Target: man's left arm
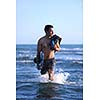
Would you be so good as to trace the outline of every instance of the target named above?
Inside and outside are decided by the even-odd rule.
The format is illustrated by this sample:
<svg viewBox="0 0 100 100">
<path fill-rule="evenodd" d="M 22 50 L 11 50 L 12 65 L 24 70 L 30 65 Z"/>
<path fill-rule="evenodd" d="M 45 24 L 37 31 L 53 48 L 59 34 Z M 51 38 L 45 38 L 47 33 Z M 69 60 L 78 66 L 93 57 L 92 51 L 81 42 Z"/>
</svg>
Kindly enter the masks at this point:
<svg viewBox="0 0 100 100">
<path fill-rule="evenodd" d="M 56 51 L 60 51 L 60 46 L 58 42 L 57 42 L 54 47 Z"/>
</svg>

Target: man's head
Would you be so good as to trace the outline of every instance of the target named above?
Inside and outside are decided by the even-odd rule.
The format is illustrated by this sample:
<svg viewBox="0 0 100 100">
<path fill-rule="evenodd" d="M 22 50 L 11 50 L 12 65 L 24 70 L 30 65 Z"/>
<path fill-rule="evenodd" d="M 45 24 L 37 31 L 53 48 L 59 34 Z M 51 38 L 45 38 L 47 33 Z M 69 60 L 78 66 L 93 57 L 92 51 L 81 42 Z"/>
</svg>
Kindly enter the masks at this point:
<svg viewBox="0 0 100 100">
<path fill-rule="evenodd" d="M 45 32 L 47 36 L 52 36 L 53 32 L 53 26 L 51 25 L 46 25 L 44 29 Z"/>
</svg>

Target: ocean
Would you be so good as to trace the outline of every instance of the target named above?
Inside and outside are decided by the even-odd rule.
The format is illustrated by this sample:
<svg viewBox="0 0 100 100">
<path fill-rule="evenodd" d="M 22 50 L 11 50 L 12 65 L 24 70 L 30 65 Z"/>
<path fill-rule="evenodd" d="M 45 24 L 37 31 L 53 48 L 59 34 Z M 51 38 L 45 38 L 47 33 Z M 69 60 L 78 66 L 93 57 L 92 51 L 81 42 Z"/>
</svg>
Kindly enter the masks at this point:
<svg viewBox="0 0 100 100">
<path fill-rule="evenodd" d="M 34 64 L 33 60 L 36 55 L 37 46 L 35 45 L 27 45 L 23 44 L 25 45 L 16 45 L 16 100 L 83 100 L 83 45 L 65 45 L 61 45 L 61 51 L 55 53 L 56 64 L 55 67 L 55 76 L 56 80 L 54 82 L 50 82 L 43 76 L 41 76 L 40 71 L 41 70 L 37 70 L 35 63 Z"/>
</svg>

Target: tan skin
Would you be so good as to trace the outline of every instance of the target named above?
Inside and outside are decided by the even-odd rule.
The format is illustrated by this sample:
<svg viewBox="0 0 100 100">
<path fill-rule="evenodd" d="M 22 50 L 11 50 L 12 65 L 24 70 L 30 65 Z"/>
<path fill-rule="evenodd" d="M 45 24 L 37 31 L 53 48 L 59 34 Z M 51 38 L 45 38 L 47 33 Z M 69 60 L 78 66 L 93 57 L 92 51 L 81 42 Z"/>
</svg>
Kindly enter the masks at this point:
<svg viewBox="0 0 100 100">
<path fill-rule="evenodd" d="M 38 40 L 37 54 L 37 57 L 41 56 L 40 55 L 41 50 L 44 54 L 44 60 L 45 60 L 49 59 L 54 58 L 55 55 L 55 50 L 56 50 L 57 51 L 61 50 L 60 49 L 60 46 L 58 42 L 55 46 L 55 48 L 56 49 L 54 50 L 51 50 L 49 46 L 50 41 L 50 37 L 52 37 L 53 33 L 53 28 L 49 28 L 47 32 L 46 31 L 46 35 Z M 49 69 L 48 72 L 49 78 L 50 80 L 54 80 L 54 71 Z"/>
</svg>

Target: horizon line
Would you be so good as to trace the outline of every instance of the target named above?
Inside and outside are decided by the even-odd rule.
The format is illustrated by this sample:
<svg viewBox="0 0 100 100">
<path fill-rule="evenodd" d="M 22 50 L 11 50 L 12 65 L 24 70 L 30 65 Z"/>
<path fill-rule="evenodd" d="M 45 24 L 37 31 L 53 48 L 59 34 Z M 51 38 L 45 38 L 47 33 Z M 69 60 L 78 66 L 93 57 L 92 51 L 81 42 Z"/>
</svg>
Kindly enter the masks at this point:
<svg viewBox="0 0 100 100">
<path fill-rule="evenodd" d="M 68 44 L 60 44 L 63 45 L 83 45 L 83 43 L 76 43 L 74 44 L 70 43 Z M 29 44 L 31 43 L 27 44 L 28 43 L 24 44 L 26 43 L 21 44 L 23 43 L 19 44 L 15 44 L 18 45 L 38 45 L 36 44 Z"/>
</svg>

